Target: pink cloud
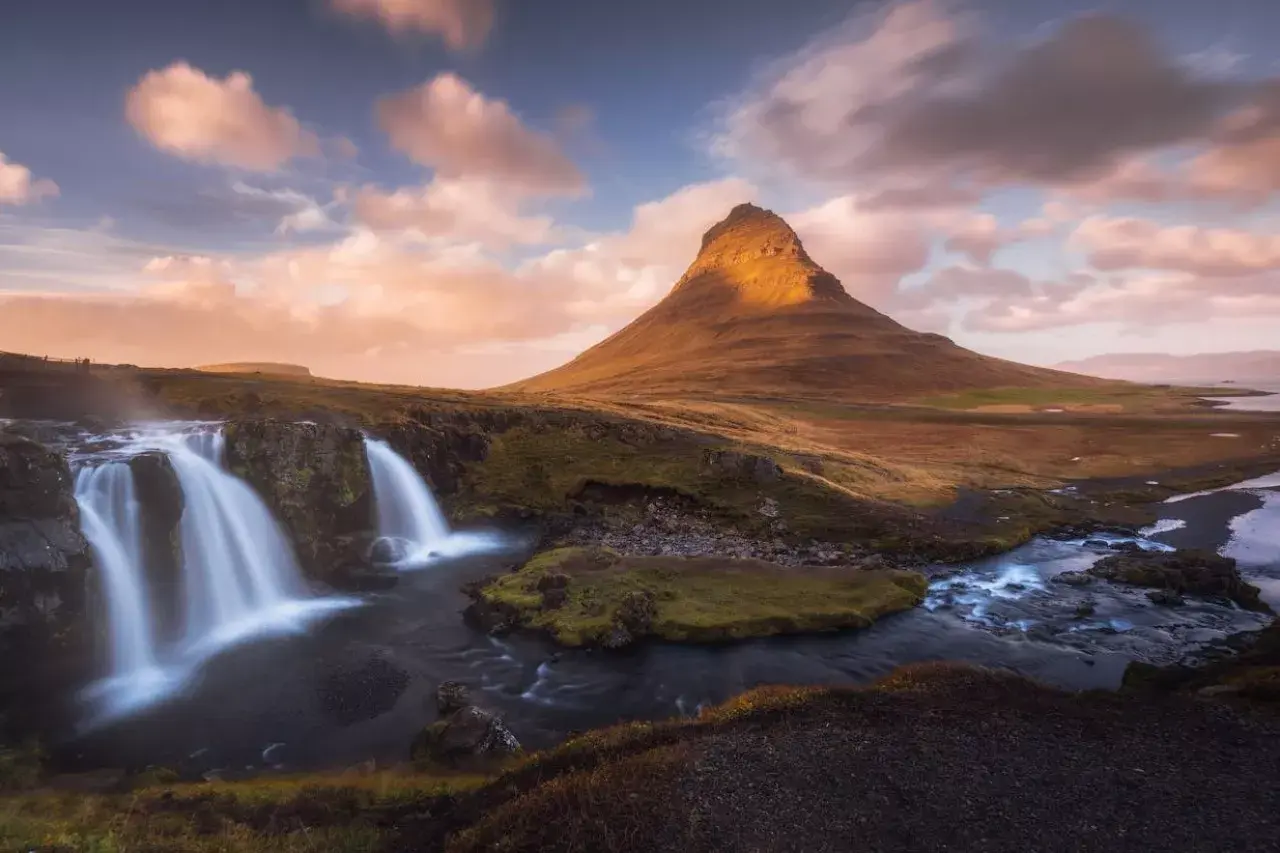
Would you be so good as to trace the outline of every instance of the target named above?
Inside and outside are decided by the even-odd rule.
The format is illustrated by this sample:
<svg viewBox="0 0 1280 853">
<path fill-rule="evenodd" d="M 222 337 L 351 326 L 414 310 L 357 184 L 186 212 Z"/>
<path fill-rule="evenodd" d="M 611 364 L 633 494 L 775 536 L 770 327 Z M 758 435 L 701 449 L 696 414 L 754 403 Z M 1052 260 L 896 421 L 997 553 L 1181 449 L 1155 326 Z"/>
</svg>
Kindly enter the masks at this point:
<svg viewBox="0 0 1280 853">
<path fill-rule="evenodd" d="M 161 70 L 148 71 L 129 92 L 126 99 L 126 115 L 131 124 L 157 148 L 188 160 L 232 166 L 257 171 L 274 171 L 296 156 L 318 156 L 321 146 L 315 134 L 303 128 L 286 108 L 268 106 L 254 89 L 252 77 L 238 70 L 221 79 L 209 76 L 181 60 Z"/>
<path fill-rule="evenodd" d="M 448 46 L 456 50 L 478 46 L 485 40 L 494 22 L 494 0 L 332 0 L 333 9 L 351 16 L 379 20 L 390 32 L 398 34 L 415 31 L 440 36 Z"/>
<path fill-rule="evenodd" d="M 462 178 L 500 181 L 527 192 L 558 195 L 576 195 L 585 191 L 586 180 L 550 135 L 528 128 L 502 100 L 487 98 L 455 74 L 445 73 L 411 90 L 379 99 L 376 110 L 379 124 L 388 135 L 392 146 L 419 164 L 435 169 L 438 176 L 454 179 Z"/>
<path fill-rule="evenodd" d="M 21 205 L 33 202 L 46 197 L 56 197 L 59 193 L 59 186 L 50 179 L 35 179 L 30 169 L 20 164 L 8 160 L 4 154 L 0 151 L 0 204 Z"/>
<path fill-rule="evenodd" d="M 1072 242 L 1089 253 L 1090 262 L 1098 269 L 1115 270 L 1138 268 L 1179 271 L 1207 278 L 1247 276 L 1280 269 L 1280 236 L 1228 228 L 1209 228 L 1189 225 L 1165 226 L 1139 218 L 1112 218 L 1094 215 L 1082 221 L 1072 235 Z"/>
<path fill-rule="evenodd" d="M 382 230 L 413 229 L 427 238 L 458 241 L 478 241 L 488 246 L 500 248 L 513 244 L 538 244 L 547 242 L 553 234 L 553 220 L 547 216 L 522 216 L 519 211 L 522 200 L 519 195 L 503 191 L 499 185 L 484 181 L 438 178 L 425 186 L 385 192 L 375 187 L 363 187 L 355 195 L 353 205 L 354 215 L 357 221 L 371 228 Z"/>
</svg>

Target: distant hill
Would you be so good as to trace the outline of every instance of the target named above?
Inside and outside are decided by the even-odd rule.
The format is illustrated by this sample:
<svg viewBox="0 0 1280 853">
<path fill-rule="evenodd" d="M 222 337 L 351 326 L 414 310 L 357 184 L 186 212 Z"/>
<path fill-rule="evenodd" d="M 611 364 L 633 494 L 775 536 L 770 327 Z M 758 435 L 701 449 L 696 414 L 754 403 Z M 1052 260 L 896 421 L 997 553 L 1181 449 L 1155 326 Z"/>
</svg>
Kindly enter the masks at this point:
<svg viewBox="0 0 1280 853">
<path fill-rule="evenodd" d="M 198 366 L 196 369 L 203 372 L 216 373 L 241 374 L 258 373 L 289 376 L 310 377 L 312 372 L 305 366 L 284 363 L 262 362 L 241 362 Z"/>
<path fill-rule="evenodd" d="M 912 331 L 850 296 L 837 279 L 810 259 L 795 232 L 776 214 L 748 204 L 739 206 L 705 234 L 699 254 L 668 296 L 625 328 L 559 368 L 509 386 L 511 390 L 564 392 L 596 396 L 653 396 L 676 397 L 775 396 L 852 401 L 893 401 L 934 393 L 998 387 L 1086 388 L 1106 386 L 1099 380 L 984 356 L 963 348 L 943 336 Z"/>
<path fill-rule="evenodd" d="M 1216 384 L 1228 381 L 1244 384 L 1280 385 L 1280 351 L 1260 351 L 1212 353 L 1180 356 L 1154 353 L 1124 354 L 1108 354 L 1057 365 L 1058 369 L 1074 371 L 1100 377 L 1153 383 Z"/>
</svg>

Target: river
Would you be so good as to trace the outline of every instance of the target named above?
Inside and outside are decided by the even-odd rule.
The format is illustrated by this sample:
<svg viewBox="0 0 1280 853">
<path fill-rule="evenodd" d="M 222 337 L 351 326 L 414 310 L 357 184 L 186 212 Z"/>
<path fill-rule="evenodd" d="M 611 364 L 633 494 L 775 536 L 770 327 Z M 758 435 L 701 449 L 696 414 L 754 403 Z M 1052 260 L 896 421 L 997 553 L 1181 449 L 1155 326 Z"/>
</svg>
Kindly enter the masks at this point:
<svg viewBox="0 0 1280 853">
<path fill-rule="evenodd" d="M 688 713 L 762 683 L 851 684 L 868 682 L 904 662 L 955 660 L 1007 668 L 1067 689 L 1116 687 L 1129 660 L 1168 662 L 1229 633 L 1262 627 L 1266 617 L 1195 600 L 1177 610 L 1153 605 L 1140 590 L 1098 583 L 1084 590 L 1052 582 L 1053 574 L 1086 567 L 1111 551 L 1099 544 L 1038 539 L 1010 553 L 937 575 L 925 606 L 884 619 L 866 631 L 698 647 L 653 643 L 620 653 L 558 650 L 534 637 L 489 637 L 464 623 L 462 584 L 507 568 L 526 553 L 512 540 L 507 551 L 440 562 L 428 569 L 403 573 L 399 585 L 296 635 L 269 638 L 230 649 L 206 663 L 183 692 L 167 703 L 59 746 L 58 752 L 85 766 L 160 765 L 225 774 L 347 766 L 372 758 L 384 763 L 404 760 L 416 731 L 434 719 L 433 690 L 443 680 L 463 681 L 480 703 L 501 712 L 526 747 L 547 746 L 578 730 L 630 719 L 653 719 Z M 1197 495 L 1162 506 L 1163 522 L 1148 532 L 1142 547 L 1208 547 L 1233 555 L 1273 605 L 1280 605 L 1280 477 L 1260 480 L 1260 486 Z M 1079 615 L 1087 599 L 1093 612 Z"/>
</svg>

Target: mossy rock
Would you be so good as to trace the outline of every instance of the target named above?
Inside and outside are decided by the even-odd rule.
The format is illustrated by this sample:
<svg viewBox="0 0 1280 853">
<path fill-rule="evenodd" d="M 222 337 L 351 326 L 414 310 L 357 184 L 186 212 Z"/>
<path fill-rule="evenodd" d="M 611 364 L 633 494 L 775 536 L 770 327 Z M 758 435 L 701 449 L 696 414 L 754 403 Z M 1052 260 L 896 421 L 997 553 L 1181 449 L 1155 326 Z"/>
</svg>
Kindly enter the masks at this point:
<svg viewBox="0 0 1280 853">
<path fill-rule="evenodd" d="M 621 646 L 648 636 L 678 642 L 714 642 L 766 636 L 864 628 L 883 616 L 919 605 L 927 591 L 927 581 L 920 573 L 897 570 L 866 570 L 850 567 L 788 567 L 753 559 L 623 556 L 600 548 L 562 548 L 536 555 L 521 569 L 468 589 L 474 601 L 470 614 L 485 623 L 484 614 L 500 614 L 500 619 L 489 623 L 504 629 L 523 628 L 546 633 L 563 646 Z M 564 590 L 565 597 L 548 607 L 547 596 L 551 590 Z"/>
</svg>

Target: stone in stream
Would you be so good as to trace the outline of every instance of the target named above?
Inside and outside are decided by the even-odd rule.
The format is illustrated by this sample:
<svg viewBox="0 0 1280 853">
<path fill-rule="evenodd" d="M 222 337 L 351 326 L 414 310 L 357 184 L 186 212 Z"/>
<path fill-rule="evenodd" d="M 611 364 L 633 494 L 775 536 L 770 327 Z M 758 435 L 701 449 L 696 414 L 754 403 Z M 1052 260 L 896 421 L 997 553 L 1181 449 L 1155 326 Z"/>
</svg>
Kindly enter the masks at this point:
<svg viewBox="0 0 1280 853">
<path fill-rule="evenodd" d="M 409 750 L 414 762 L 443 764 L 458 767 L 474 766 L 517 753 L 522 749 L 520 744 L 498 715 L 470 704 L 469 691 L 458 682 L 443 682 L 436 691 L 436 704 L 441 716 L 438 721 L 424 728 L 415 739 Z"/>
<path fill-rule="evenodd" d="M 1119 554 L 1105 558 L 1087 570 L 1089 574 L 1114 582 L 1233 601 L 1248 610 L 1269 612 L 1270 608 L 1260 600 L 1260 589 L 1245 582 L 1238 573 L 1235 560 L 1209 551 L 1181 550 L 1173 552 L 1138 552 Z"/>
</svg>

